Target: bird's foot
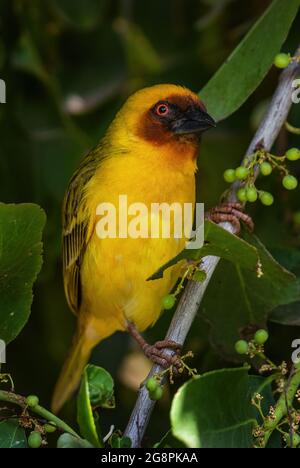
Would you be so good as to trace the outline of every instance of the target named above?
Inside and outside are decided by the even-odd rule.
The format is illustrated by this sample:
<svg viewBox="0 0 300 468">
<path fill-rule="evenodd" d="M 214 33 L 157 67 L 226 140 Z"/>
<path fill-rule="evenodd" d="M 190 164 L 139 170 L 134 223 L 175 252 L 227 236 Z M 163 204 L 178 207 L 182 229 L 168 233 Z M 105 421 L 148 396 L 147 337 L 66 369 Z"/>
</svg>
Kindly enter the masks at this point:
<svg viewBox="0 0 300 468">
<path fill-rule="evenodd" d="M 235 234 L 239 235 L 241 231 L 241 222 L 243 222 L 251 233 L 254 229 L 254 223 L 251 217 L 243 212 L 244 208 L 242 204 L 238 203 L 226 203 L 214 208 L 207 213 L 205 218 L 217 224 L 225 222 L 228 222 L 232 224 L 235 230 Z"/>
<path fill-rule="evenodd" d="M 180 355 L 182 346 L 175 342 L 170 340 L 166 340 L 162 341 L 157 341 L 154 345 L 150 345 L 146 342 L 142 349 L 146 356 L 154 363 L 159 365 L 165 369 L 173 368 L 177 373 L 182 367 L 182 361 Z M 170 354 L 165 352 L 166 349 L 172 350 L 174 352 Z"/>
<path fill-rule="evenodd" d="M 165 369 L 173 368 L 176 374 L 182 367 L 182 360 L 180 354 L 182 347 L 181 345 L 173 341 L 169 340 L 159 341 L 152 345 L 146 342 L 142 335 L 138 331 L 134 324 L 127 322 L 127 329 L 130 334 L 133 338 L 139 345 L 143 351 L 147 358 L 148 358 L 154 363 L 159 365 Z M 165 351 L 168 349 L 174 352 L 170 353 L 170 354 Z"/>
</svg>

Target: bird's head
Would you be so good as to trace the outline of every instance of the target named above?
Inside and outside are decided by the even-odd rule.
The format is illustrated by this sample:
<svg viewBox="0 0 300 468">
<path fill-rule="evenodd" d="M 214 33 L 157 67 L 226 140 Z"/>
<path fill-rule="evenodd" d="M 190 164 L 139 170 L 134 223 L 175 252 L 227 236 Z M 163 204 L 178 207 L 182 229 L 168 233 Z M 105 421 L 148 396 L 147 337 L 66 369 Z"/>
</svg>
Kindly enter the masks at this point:
<svg viewBox="0 0 300 468">
<path fill-rule="evenodd" d="M 132 144 L 141 149 L 149 150 L 159 147 L 161 151 L 175 153 L 196 155 L 200 135 L 205 131 L 216 126 L 215 121 L 207 112 L 205 106 L 196 94 L 184 87 L 164 84 L 143 89 L 137 92 L 130 97 L 119 112 L 111 127 L 109 132 L 114 139 L 118 138 L 120 145 L 124 146 Z"/>
</svg>

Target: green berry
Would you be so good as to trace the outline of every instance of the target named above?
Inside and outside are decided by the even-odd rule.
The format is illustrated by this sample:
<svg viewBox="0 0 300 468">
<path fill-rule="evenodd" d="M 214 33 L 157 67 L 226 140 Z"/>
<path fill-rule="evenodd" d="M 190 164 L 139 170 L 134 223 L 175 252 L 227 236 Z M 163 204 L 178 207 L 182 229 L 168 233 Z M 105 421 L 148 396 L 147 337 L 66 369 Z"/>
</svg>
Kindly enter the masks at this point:
<svg viewBox="0 0 300 468">
<path fill-rule="evenodd" d="M 236 178 L 240 180 L 244 180 L 248 177 L 249 173 L 249 169 L 246 168 L 246 167 L 240 166 L 242 167 L 237 168 L 235 172 L 235 174 Z"/>
<path fill-rule="evenodd" d="M 245 355 L 247 354 L 249 350 L 249 346 L 248 344 L 245 340 L 241 340 L 237 342 L 236 341 L 235 348 L 236 352 L 241 355 Z"/>
<path fill-rule="evenodd" d="M 272 166 L 271 164 L 267 162 L 263 162 L 260 167 L 260 171 L 263 176 L 269 176 L 272 172 L 273 171 Z"/>
<path fill-rule="evenodd" d="M 196 270 L 193 275 L 193 280 L 199 282 L 203 282 L 207 279 L 207 275 L 205 271 L 201 270 Z"/>
<path fill-rule="evenodd" d="M 233 169 L 229 169 L 224 172 L 224 180 L 229 183 L 233 183 L 236 179 L 236 171 Z"/>
<path fill-rule="evenodd" d="M 26 403 L 29 407 L 33 408 L 39 404 L 39 398 L 37 396 L 33 395 L 29 395 L 26 399 Z"/>
<path fill-rule="evenodd" d="M 262 192 L 260 195 L 260 199 L 262 204 L 266 206 L 270 206 L 273 205 L 274 201 L 274 199 L 273 195 L 267 192 Z"/>
<path fill-rule="evenodd" d="M 160 386 L 158 386 L 153 392 L 149 392 L 149 396 L 151 400 L 156 401 L 161 399 L 163 395 L 163 388 Z"/>
<path fill-rule="evenodd" d="M 258 197 L 258 193 L 255 187 L 250 187 L 246 189 L 246 193 L 247 201 L 253 203 L 257 201 Z"/>
<path fill-rule="evenodd" d="M 240 202 L 245 203 L 247 200 L 247 196 L 246 189 L 244 188 L 242 188 L 238 190 L 237 195 L 238 198 Z"/>
<path fill-rule="evenodd" d="M 44 429 L 46 433 L 52 433 L 56 431 L 56 427 L 55 423 L 51 423 L 51 424 L 46 423 L 44 426 Z"/>
<path fill-rule="evenodd" d="M 172 309 L 174 306 L 176 302 L 176 300 L 175 296 L 170 294 L 170 295 L 165 296 L 162 301 L 162 303 L 163 309 L 168 310 Z"/>
<path fill-rule="evenodd" d="M 290 55 L 283 53 L 277 54 L 274 60 L 274 64 L 277 68 L 282 69 L 286 68 L 290 63 Z"/>
<path fill-rule="evenodd" d="M 295 177 L 291 175 L 286 175 L 288 176 L 285 176 L 282 182 L 284 187 L 288 190 L 294 190 L 296 189 L 298 185 L 298 181 Z"/>
<path fill-rule="evenodd" d="M 269 335 L 267 331 L 263 329 L 260 329 L 255 333 L 254 340 L 257 345 L 263 345 L 268 341 L 269 337 Z"/>
<path fill-rule="evenodd" d="M 42 437 L 40 433 L 36 431 L 32 431 L 28 438 L 28 446 L 31 448 L 40 448 L 40 447 L 42 444 Z"/>
<path fill-rule="evenodd" d="M 148 392 L 153 393 L 157 389 L 159 385 L 156 379 L 152 377 L 153 378 L 149 378 L 146 383 L 146 387 L 148 391 Z"/>
<path fill-rule="evenodd" d="M 291 148 L 286 152 L 286 156 L 288 160 L 292 161 L 296 161 L 300 159 L 300 150 L 296 148 Z"/>
</svg>

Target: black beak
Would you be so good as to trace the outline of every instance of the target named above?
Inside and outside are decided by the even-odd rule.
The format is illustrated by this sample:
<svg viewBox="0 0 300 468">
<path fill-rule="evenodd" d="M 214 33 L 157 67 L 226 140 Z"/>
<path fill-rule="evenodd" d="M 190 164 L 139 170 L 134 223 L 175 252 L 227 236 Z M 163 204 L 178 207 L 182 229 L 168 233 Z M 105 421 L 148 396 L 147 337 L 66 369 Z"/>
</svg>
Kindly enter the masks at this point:
<svg viewBox="0 0 300 468">
<path fill-rule="evenodd" d="M 216 122 L 209 114 L 198 107 L 194 106 L 190 106 L 183 116 L 171 123 L 171 131 L 175 134 L 180 135 L 201 133 L 211 128 L 216 127 Z"/>
</svg>

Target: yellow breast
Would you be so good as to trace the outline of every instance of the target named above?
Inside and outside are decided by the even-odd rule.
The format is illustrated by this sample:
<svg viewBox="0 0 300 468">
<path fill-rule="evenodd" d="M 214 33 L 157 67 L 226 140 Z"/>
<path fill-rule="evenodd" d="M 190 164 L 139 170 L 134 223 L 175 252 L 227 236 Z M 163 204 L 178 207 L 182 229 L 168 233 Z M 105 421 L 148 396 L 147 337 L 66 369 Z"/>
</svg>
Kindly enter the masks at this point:
<svg viewBox="0 0 300 468">
<path fill-rule="evenodd" d="M 128 207 L 137 203 L 145 205 L 151 215 L 151 207 L 153 203 L 177 204 L 183 207 L 185 203 L 195 204 L 195 183 L 194 179 L 195 161 L 192 157 L 183 165 L 169 164 L 167 157 L 139 157 L 133 152 L 105 159 L 87 187 L 85 196 L 90 212 L 90 217 L 93 221 L 90 226 L 91 238 L 82 264 L 81 279 L 83 288 L 82 309 L 93 315 L 98 323 L 99 328 L 107 330 L 107 336 L 117 330 L 124 330 L 126 320 L 133 321 L 141 331 L 154 323 L 160 315 L 162 298 L 170 291 L 178 279 L 180 267 L 176 266 L 166 271 L 162 280 L 146 281 L 158 268 L 183 250 L 186 239 L 163 238 L 160 230 L 159 238 L 145 238 L 119 237 L 120 196 L 126 196 Z M 101 217 L 95 214 L 103 202 L 116 207 L 117 238 L 100 238 L 96 228 Z M 161 214 L 152 215 L 151 221 L 157 216 L 161 218 Z M 175 227 L 172 221 L 171 231 Z"/>
</svg>

